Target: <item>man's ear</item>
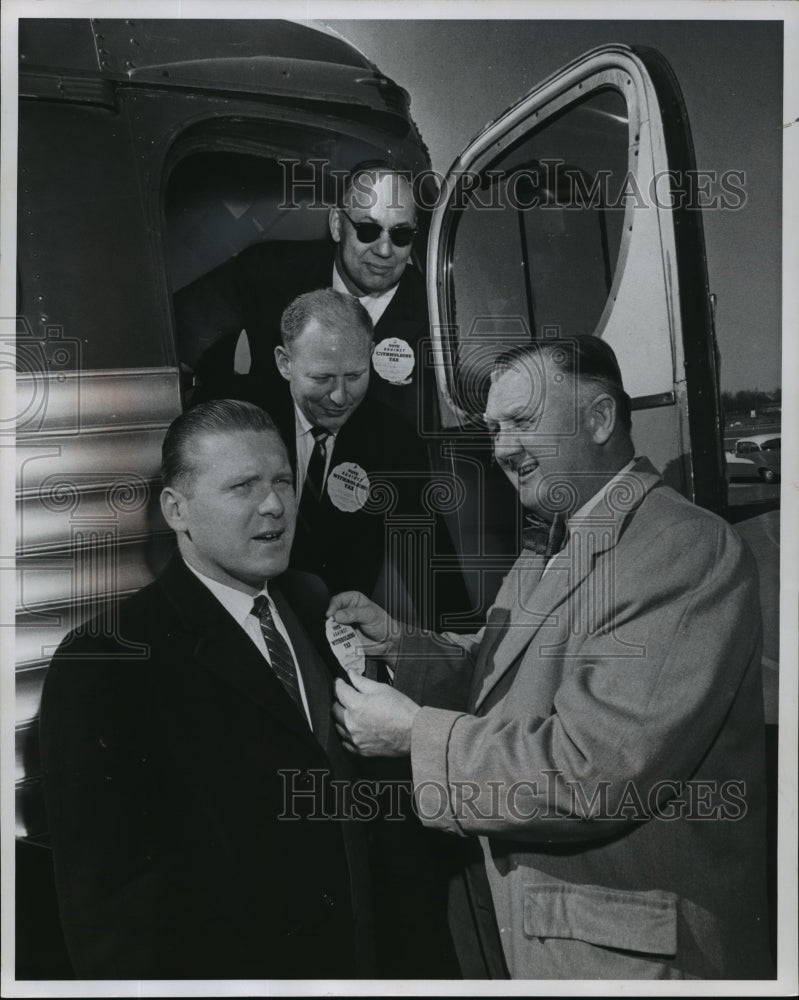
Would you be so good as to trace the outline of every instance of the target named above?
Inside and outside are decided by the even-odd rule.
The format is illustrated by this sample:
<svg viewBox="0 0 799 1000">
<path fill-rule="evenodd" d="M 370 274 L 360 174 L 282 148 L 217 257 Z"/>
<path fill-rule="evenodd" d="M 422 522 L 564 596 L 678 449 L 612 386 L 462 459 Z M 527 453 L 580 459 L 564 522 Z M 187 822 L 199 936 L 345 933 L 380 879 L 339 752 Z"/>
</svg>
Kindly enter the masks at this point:
<svg viewBox="0 0 799 1000">
<path fill-rule="evenodd" d="M 334 207 L 330 209 L 328 221 L 330 233 L 335 243 L 340 243 L 341 239 L 341 218 L 339 209 Z"/>
<path fill-rule="evenodd" d="M 282 345 L 278 345 L 274 350 L 274 354 L 277 368 L 284 379 L 290 380 L 291 362 L 287 351 Z"/>
<path fill-rule="evenodd" d="M 612 435 L 616 425 L 616 402 L 610 394 L 604 393 L 594 398 L 589 407 L 589 418 L 591 434 L 595 443 L 601 445 L 606 443 Z"/>
<path fill-rule="evenodd" d="M 188 532 L 188 527 L 185 520 L 185 508 L 186 498 L 182 493 L 171 487 L 165 487 L 162 491 L 160 497 L 160 504 L 163 516 L 170 528 L 177 533 Z"/>
</svg>

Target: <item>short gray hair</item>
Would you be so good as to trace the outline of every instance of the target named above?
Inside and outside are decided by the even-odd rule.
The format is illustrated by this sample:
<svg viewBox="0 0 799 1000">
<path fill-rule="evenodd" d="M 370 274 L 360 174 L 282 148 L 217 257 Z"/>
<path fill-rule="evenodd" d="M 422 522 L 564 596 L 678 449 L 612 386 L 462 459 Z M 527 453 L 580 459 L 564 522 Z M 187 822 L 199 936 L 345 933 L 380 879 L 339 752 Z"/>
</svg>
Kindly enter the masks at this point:
<svg viewBox="0 0 799 1000">
<path fill-rule="evenodd" d="M 366 339 L 371 342 L 374 336 L 374 328 L 369 314 L 357 298 L 330 288 L 324 288 L 303 294 L 294 299 L 286 308 L 282 314 L 280 327 L 283 346 L 288 350 L 312 319 L 316 319 L 322 326 L 344 331 L 356 329 L 361 331 Z"/>
</svg>

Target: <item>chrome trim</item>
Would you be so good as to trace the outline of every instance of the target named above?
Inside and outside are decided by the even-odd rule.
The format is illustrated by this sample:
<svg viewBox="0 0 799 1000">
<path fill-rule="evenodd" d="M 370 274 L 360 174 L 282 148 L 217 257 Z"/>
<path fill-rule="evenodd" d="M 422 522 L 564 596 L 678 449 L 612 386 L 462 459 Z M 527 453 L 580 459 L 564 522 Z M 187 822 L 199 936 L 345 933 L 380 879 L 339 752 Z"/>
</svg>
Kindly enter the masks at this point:
<svg viewBox="0 0 799 1000">
<path fill-rule="evenodd" d="M 470 418 L 454 401 L 448 381 L 449 368 L 442 337 L 445 326 L 442 319 L 442 300 L 446 295 L 450 262 L 444 259 L 444 243 L 451 221 L 448 207 L 454 190 L 453 182 L 464 169 L 480 169 L 480 159 L 492 155 L 494 146 L 532 127 L 542 110 L 541 125 L 560 108 L 583 96 L 615 75 L 624 74 L 634 86 L 625 89 L 632 128 L 629 155 L 630 166 L 637 176 L 652 165 L 652 157 L 644 142 L 646 137 L 653 151 L 664 148 L 657 98 L 652 82 L 642 60 L 626 45 L 609 45 L 589 52 L 550 77 L 486 127 L 455 160 L 444 180 L 444 193 L 432 215 L 428 246 L 427 279 L 433 354 L 440 400 L 461 425 Z M 609 317 L 616 307 L 616 299 L 626 275 L 628 261 L 636 256 L 630 252 L 631 238 L 639 236 L 640 225 L 631 233 L 628 228 L 632 207 L 628 206 L 613 286 L 597 328 L 597 335 L 605 336 Z M 675 334 L 679 326 L 679 304 L 676 291 L 666 274 L 664 304 L 670 329 L 672 373 L 679 372 L 682 358 L 676 354 L 682 341 Z M 657 228 L 666 259 L 673 262 L 674 235 L 671 220 L 658 207 L 649 226 Z M 647 157 L 634 157 L 636 150 L 645 150 Z M 633 328 L 625 334 L 634 336 Z M 586 80 L 591 85 L 585 91 Z"/>
<path fill-rule="evenodd" d="M 26 442 L 30 438 L 40 439 L 41 435 L 83 434 L 88 431 L 122 431 L 133 428 L 152 427 L 166 427 L 181 411 L 178 368 L 156 368 L 48 373 L 41 370 L 17 374 L 18 439 Z"/>
<path fill-rule="evenodd" d="M 27 726 L 38 715 L 41 690 L 48 664 L 48 660 L 29 667 L 24 667 L 17 670 L 16 679 L 16 690 L 17 728 Z"/>
<path fill-rule="evenodd" d="M 19 440 L 17 444 L 17 495 L 19 500 L 38 499 L 46 505 L 58 503 L 57 495 L 75 494 L 79 497 L 103 490 L 139 489 L 140 485 L 154 482 L 159 477 L 160 453 L 164 432 L 164 427 L 143 427 L 138 429 L 114 429 L 104 433 L 84 434 L 70 438 L 40 435 L 34 440 Z"/>
<path fill-rule="evenodd" d="M 73 103 L 83 103 L 100 106 L 111 110 L 115 108 L 115 87 L 110 81 L 68 73 L 25 71 L 21 70 L 19 76 L 19 98 L 30 98 Z"/>
<path fill-rule="evenodd" d="M 135 582 L 131 590 L 120 589 L 116 592 L 91 595 L 83 602 L 68 602 L 48 609 L 31 612 L 23 611 L 18 618 L 16 639 L 17 661 L 17 681 L 21 683 L 22 701 L 18 693 L 16 721 L 17 725 L 32 718 L 37 714 L 40 694 L 40 682 L 26 676 L 28 671 L 47 667 L 53 655 L 66 634 L 74 628 L 105 610 L 111 616 L 113 612 L 111 605 L 136 592 L 152 580 L 152 573 Z M 144 656 L 141 648 L 131 646 L 131 658 L 140 659 Z"/>
<path fill-rule="evenodd" d="M 676 403 L 676 395 L 674 391 L 663 393 L 636 397 L 631 399 L 631 409 L 634 411 L 658 407 L 672 405 Z"/>
<path fill-rule="evenodd" d="M 17 726 L 15 730 L 15 782 L 22 782 L 32 780 L 41 773 L 41 766 L 38 739 L 38 724 L 33 720 Z"/>
<path fill-rule="evenodd" d="M 31 840 L 39 840 L 45 843 L 47 831 L 46 815 L 40 780 L 36 778 L 31 780 L 17 783 L 15 790 L 16 814 L 16 837 Z"/>
<path fill-rule="evenodd" d="M 35 738 L 41 691 L 49 660 L 68 631 L 97 614 L 105 628 L 117 629 L 116 603 L 149 583 L 175 540 L 162 521 L 158 503 L 160 454 L 165 428 L 181 410 L 178 369 L 172 368 L 49 373 L 38 369 L 42 360 L 28 343 L 28 371 L 17 375 L 17 621 L 16 634 L 17 814 L 18 834 L 31 838 L 46 829 L 38 772 L 39 764 Z M 138 647 L 130 655 L 143 656 L 147 650 Z"/>
<path fill-rule="evenodd" d="M 44 480 L 39 491 L 22 496 L 17 505 L 17 557 L 21 559 L 51 553 L 58 555 L 72 550 L 76 543 L 76 530 L 94 525 L 115 525 L 119 544 L 138 540 L 166 530 L 160 511 L 159 501 L 160 485 L 152 481 L 134 482 L 130 476 L 103 490 L 78 490 L 74 477 L 56 475 Z"/>
<path fill-rule="evenodd" d="M 106 545 L 110 550 L 106 574 L 113 573 L 112 587 L 102 585 L 103 568 L 96 567 L 87 579 L 80 569 L 91 560 L 92 552 L 77 545 L 72 549 L 55 549 L 45 554 L 16 561 L 16 606 L 18 615 L 39 613 L 60 608 L 71 603 L 81 605 L 90 600 L 105 599 L 120 593 L 132 592 L 149 583 L 154 575 L 151 564 L 155 562 L 160 565 L 175 545 L 172 532 L 164 531 L 133 538 L 118 538 L 113 545 Z"/>
</svg>

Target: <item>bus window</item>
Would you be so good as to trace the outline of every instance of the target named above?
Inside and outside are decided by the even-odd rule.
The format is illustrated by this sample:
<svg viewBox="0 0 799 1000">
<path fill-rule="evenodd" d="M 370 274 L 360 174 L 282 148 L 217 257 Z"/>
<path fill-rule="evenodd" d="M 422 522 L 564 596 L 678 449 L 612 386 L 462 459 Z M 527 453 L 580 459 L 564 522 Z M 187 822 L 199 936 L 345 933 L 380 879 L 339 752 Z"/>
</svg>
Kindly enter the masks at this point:
<svg viewBox="0 0 799 1000">
<path fill-rule="evenodd" d="M 500 348 L 557 330 L 568 335 L 595 332 L 610 294 L 621 240 L 624 204 L 619 202 L 619 190 L 626 174 L 628 151 L 627 107 L 621 94 L 610 87 L 576 103 L 542 126 L 527 132 L 482 168 L 478 177 L 465 178 L 464 209 L 458 221 L 453 257 L 455 316 L 459 329 L 455 398 L 469 410 L 482 399 L 482 391 L 471 383 L 485 372 L 486 363 Z"/>
</svg>

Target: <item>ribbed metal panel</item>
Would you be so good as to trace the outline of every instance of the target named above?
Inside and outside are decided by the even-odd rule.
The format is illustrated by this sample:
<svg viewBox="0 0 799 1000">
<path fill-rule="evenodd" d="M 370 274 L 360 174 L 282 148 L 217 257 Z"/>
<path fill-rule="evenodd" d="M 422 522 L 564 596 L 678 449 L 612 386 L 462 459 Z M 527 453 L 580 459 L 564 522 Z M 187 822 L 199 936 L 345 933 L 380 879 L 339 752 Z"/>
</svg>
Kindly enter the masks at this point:
<svg viewBox="0 0 799 1000">
<path fill-rule="evenodd" d="M 38 440 L 43 433 L 75 434 L 94 429 L 101 430 L 166 426 L 181 409 L 176 368 L 112 371 L 64 372 L 53 378 L 38 370 L 24 372 L 16 377 L 18 413 L 22 415 L 18 431 L 19 441 Z M 32 356 L 34 347 L 23 341 L 21 345 Z M 40 367 L 42 361 L 37 357 L 31 357 Z"/>
<path fill-rule="evenodd" d="M 38 491 L 30 491 L 18 501 L 17 537 L 20 545 L 19 557 L 29 557 L 55 550 L 72 550 L 75 544 L 75 532 L 82 527 L 115 523 L 120 542 L 141 538 L 158 530 L 165 530 L 158 502 L 160 488 L 157 481 L 148 483 L 131 474 L 120 476 L 108 488 L 80 490 L 78 475 L 56 473 L 46 477 Z"/>
<path fill-rule="evenodd" d="M 173 536 L 169 533 L 127 544 L 114 544 L 114 535 L 93 532 L 95 544 L 86 544 L 72 552 L 34 560 L 17 560 L 17 613 L 16 660 L 18 668 L 49 659 L 55 647 L 69 628 L 68 622 L 79 622 L 92 615 L 101 613 L 103 603 L 121 595 L 135 592 L 150 581 L 161 566 L 174 545 Z"/>
<path fill-rule="evenodd" d="M 18 668 L 16 676 L 16 702 L 19 721 L 17 725 L 29 725 L 31 720 L 37 716 L 42 683 L 47 667 L 47 662 L 42 662 L 35 666 Z M 21 773 L 18 777 L 24 777 Z"/>
<path fill-rule="evenodd" d="M 160 449 L 166 427 L 180 410 L 177 370 L 167 369 L 45 374 L 30 369 L 19 376 L 17 386 L 19 421 L 17 464 L 16 773 L 19 835 L 37 837 L 46 830 L 39 783 L 38 716 L 42 684 L 50 658 L 67 632 L 88 619 L 97 618 L 97 628 L 116 632 L 118 601 L 149 583 L 175 543 L 162 518 L 158 504 Z M 131 656 L 144 656 L 144 650 L 131 646 Z"/>
<path fill-rule="evenodd" d="M 35 780 L 18 783 L 16 790 L 16 833 L 17 837 L 35 841 L 47 842 L 47 825 L 45 809 L 40 782 Z"/>
<path fill-rule="evenodd" d="M 15 776 L 17 780 L 24 780 L 26 772 L 26 763 L 30 768 L 31 772 L 38 774 L 40 770 L 38 735 L 38 724 L 34 721 L 18 725 L 15 734 Z"/>
</svg>

